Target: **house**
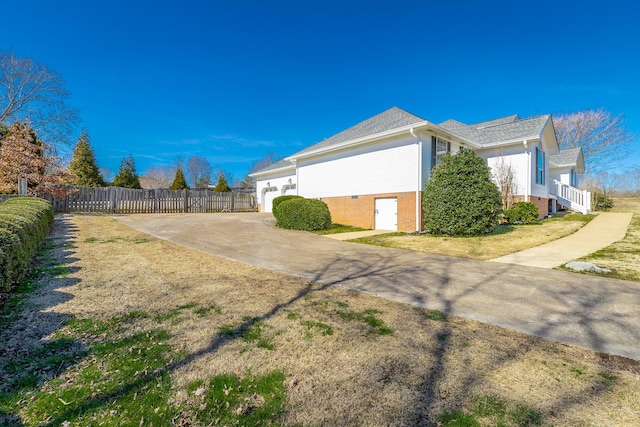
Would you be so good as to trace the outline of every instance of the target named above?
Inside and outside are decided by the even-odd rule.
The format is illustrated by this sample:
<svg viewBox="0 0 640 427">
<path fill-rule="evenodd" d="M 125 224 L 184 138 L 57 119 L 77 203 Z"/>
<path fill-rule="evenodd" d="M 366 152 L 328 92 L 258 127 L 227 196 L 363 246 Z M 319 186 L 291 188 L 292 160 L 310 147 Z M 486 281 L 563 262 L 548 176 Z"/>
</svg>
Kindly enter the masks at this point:
<svg viewBox="0 0 640 427">
<path fill-rule="evenodd" d="M 469 125 L 453 120 L 435 124 L 399 108 L 394 107 L 252 174 L 257 182 L 256 189 L 261 212 L 270 212 L 273 199 L 281 195 L 296 194 L 304 197 L 321 199 L 328 204 L 334 222 L 369 228 L 410 232 L 422 229 L 422 192 L 432 170 L 447 151 L 454 154 L 462 148 L 473 150 L 493 168 L 499 163 L 508 164 L 515 174 L 514 191 L 515 199 L 535 203 L 543 216 L 562 207 L 585 211 L 589 208 L 567 198 L 585 194 L 577 189 L 577 174 L 584 172 L 584 163 L 580 149 L 559 150 L 551 114 L 522 119 L 515 115 Z M 567 180 L 566 175 L 574 173 Z"/>
</svg>

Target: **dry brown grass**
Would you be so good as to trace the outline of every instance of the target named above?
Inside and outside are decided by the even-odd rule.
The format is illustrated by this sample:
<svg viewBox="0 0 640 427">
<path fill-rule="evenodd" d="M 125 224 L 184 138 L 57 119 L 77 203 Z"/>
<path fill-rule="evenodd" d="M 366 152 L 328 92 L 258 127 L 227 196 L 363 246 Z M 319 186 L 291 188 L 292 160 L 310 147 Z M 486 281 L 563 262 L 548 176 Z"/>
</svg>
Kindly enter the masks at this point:
<svg viewBox="0 0 640 427">
<path fill-rule="evenodd" d="M 520 225 L 501 229 L 496 233 L 481 236 L 467 237 L 436 236 L 425 234 L 421 235 L 407 234 L 396 234 L 377 236 L 354 240 L 358 242 L 449 256 L 486 260 L 495 258 L 540 245 L 574 233 L 585 224 L 584 217 L 576 216 L 571 216 L 564 219 L 550 219 L 533 225 Z"/>
<path fill-rule="evenodd" d="M 633 364 L 625 370 L 602 362 L 598 354 L 460 318 L 437 319 L 431 312 L 337 287 L 326 287 L 306 280 L 244 265 L 147 236 L 104 216 L 66 216 L 56 232 L 67 234 L 74 246 L 65 249 L 74 272 L 66 287 L 55 290 L 71 297 L 48 310 L 65 316 L 109 318 L 139 310 L 153 314 L 142 321 L 141 327 L 153 327 L 153 315 L 163 315 L 180 306 L 192 304 L 161 324 L 171 332 L 173 347 L 187 351 L 186 361 L 173 372 L 177 401 L 186 397 L 181 387 L 193 379 L 208 377 L 218 373 L 259 374 L 282 368 L 287 377 L 287 402 L 283 425 L 436 425 L 436 416 L 444 410 L 467 407 L 475 397 L 491 395 L 510 403 L 525 405 L 542 413 L 544 425 L 640 425 L 637 403 L 640 399 L 640 372 Z M 272 351 L 235 337 L 220 338 L 219 331 L 222 326 L 243 324 L 249 316 L 264 321 L 263 335 L 273 346 Z M 336 311 L 360 312 L 374 309 L 394 334 L 377 336 L 366 323 L 342 319 Z M 321 329 L 304 326 L 303 321 L 320 322 L 333 328 L 333 335 L 323 335 Z M 204 314 L 198 308 L 213 308 Z"/>
</svg>

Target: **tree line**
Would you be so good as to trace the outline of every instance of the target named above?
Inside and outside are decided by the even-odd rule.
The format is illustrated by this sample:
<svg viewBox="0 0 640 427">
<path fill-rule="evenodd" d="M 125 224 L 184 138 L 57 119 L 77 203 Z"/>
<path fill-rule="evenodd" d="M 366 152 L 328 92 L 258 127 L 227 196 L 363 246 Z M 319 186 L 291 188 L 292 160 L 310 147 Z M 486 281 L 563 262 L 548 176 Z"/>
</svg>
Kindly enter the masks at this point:
<svg viewBox="0 0 640 427">
<path fill-rule="evenodd" d="M 11 53 L 0 53 L 0 192 L 16 192 L 18 178 L 27 178 L 29 191 L 35 194 L 62 194 L 69 185 L 92 187 L 110 185 L 131 188 L 186 188 L 190 185 L 196 188 L 208 187 L 215 179 L 215 191 L 228 191 L 231 184 L 243 188 L 255 188 L 255 182 L 247 175 L 278 161 L 281 157 L 274 153 L 269 153 L 252 163 L 243 179 L 235 181 L 233 176 L 221 167 L 213 167 L 206 157 L 193 156 L 186 159 L 177 159 L 170 166 L 152 166 L 142 175 L 138 175 L 133 155 L 124 156 L 117 173 L 109 183 L 101 171 L 90 143 L 89 133 L 83 129 L 75 144 L 72 159 L 66 167 L 57 155 L 59 146 L 70 146 L 73 140 L 71 136 L 79 123 L 78 111 L 67 104 L 68 94 L 61 75 L 45 65 L 34 62 L 31 58 L 21 58 Z M 628 131 L 622 115 L 614 115 L 604 109 L 557 114 L 552 118 L 560 148 L 582 147 L 589 179 L 582 181 L 596 188 L 623 188 L 629 193 L 638 194 L 638 164 L 629 171 L 610 172 L 613 164 L 626 156 L 630 145 L 637 137 Z"/>
</svg>

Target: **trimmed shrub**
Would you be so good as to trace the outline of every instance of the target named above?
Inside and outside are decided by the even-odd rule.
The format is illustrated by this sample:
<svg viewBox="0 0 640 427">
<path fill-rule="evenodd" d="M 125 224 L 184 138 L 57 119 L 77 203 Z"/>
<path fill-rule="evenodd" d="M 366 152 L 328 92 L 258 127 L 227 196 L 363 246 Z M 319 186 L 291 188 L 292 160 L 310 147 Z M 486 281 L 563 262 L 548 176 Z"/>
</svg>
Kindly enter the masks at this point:
<svg viewBox="0 0 640 427">
<path fill-rule="evenodd" d="M 430 177 L 425 186 L 423 201 L 425 230 L 432 234 L 455 235 L 477 235 L 491 232 L 497 227 L 502 208 L 501 194 L 497 186 L 492 181 L 490 168 L 485 164 L 485 160 L 478 157 L 473 151 L 464 149 L 453 155 L 445 154 L 440 163 L 433 170 Z"/>
<path fill-rule="evenodd" d="M 284 196 L 279 196 L 275 198 L 272 202 L 272 212 L 276 217 L 276 213 L 279 205 L 284 202 L 288 200 L 296 199 L 300 199 L 304 198 L 302 196 L 294 195 L 282 195 Z"/>
<path fill-rule="evenodd" d="M 504 216 L 507 221 L 512 224 L 531 224 L 537 222 L 539 215 L 539 208 L 534 204 L 530 202 L 517 202 L 509 209 L 504 212 Z"/>
<path fill-rule="evenodd" d="M 53 224 L 54 218 L 53 208 L 50 203 L 42 199 L 27 197 L 11 198 L 0 205 L 0 290 L 9 291 L 11 286 L 24 278 L 33 259 Z"/>
<path fill-rule="evenodd" d="M 276 220 L 276 225 L 282 228 L 309 231 L 321 230 L 328 229 L 331 224 L 331 217 L 327 204 L 319 200 L 296 197 L 280 203 L 274 213 Z"/>
</svg>

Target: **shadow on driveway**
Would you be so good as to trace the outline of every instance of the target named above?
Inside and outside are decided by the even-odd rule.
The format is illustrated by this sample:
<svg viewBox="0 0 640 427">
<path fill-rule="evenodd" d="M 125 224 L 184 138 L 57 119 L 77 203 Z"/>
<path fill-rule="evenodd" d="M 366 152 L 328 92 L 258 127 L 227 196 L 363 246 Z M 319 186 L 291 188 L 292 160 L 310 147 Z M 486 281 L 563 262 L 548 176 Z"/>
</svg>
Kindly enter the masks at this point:
<svg viewBox="0 0 640 427">
<path fill-rule="evenodd" d="M 433 309 L 600 352 L 611 353 L 640 360 L 640 283 L 535 268 L 448 257 L 339 241 L 308 233 L 275 228 L 272 214 L 242 214 L 182 214 L 114 216 L 120 222 L 146 233 L 219 256 L 252 265 L 314 280 L 323 284 L 341 286 L 416 306 Z"/>
</svg>

